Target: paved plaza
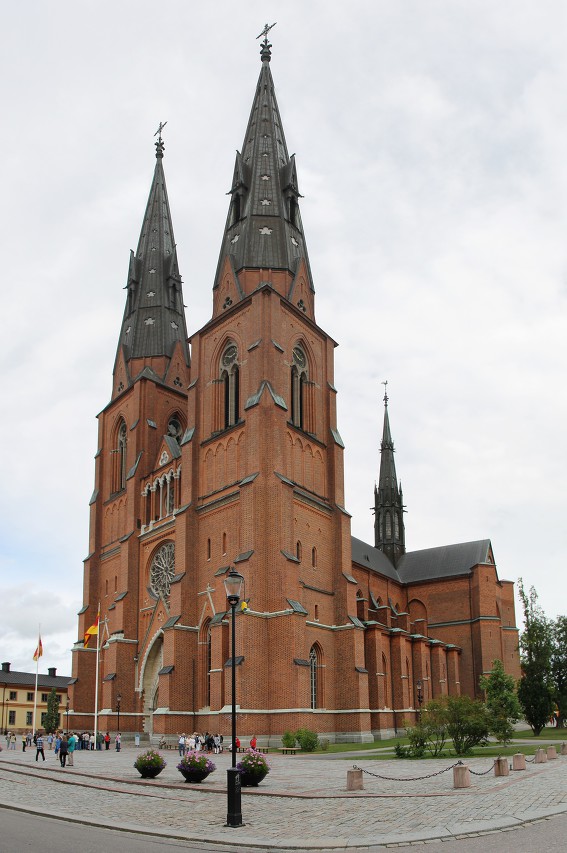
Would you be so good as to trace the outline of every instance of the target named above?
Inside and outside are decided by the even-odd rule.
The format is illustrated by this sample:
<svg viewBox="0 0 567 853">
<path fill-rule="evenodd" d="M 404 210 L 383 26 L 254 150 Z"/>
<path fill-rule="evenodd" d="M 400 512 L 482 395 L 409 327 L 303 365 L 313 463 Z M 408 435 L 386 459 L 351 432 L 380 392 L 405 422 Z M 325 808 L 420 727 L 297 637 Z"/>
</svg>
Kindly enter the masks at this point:
<svg viewBox="0 0 567 853">
<path fill-rule="evenodd" d="M 491 757 L 465 760 L 474 773 L 470 789 L 453 789 L 452 759 L 416 762 L 400 760 L 379 761 L 353 753 L 346 757 L 269 755 L 272 771 L 257 789 L 242 789 L 243 828 L 226 829 L 226 769 L 230 764 L 230 754 L 212 756 L 218 768 L 202 785 L 186 785 L 176 768 L 178 752 L 166 749 L 167 767 L 156 780 L 143 781 L 132 765 L 139 750 L 128 746 L 121 751 L 75 752 L 74 767 L 62 769 L 52 751 L 46 751 L 46 762 L 35 762 L 35 749 L 0 753 L 0 805 L 43 815 L 177 838 L 270 849 L 335 850 L 392 845 L 502 831 L 567 811 L 567 755 L 543 764 L 528 763 L 526 771 L 511 772 L 508 777 L 494 777 Z M 364 791 L 346 792 L 347 771 L 355 765 L 363 768 Z"/>
</svg>

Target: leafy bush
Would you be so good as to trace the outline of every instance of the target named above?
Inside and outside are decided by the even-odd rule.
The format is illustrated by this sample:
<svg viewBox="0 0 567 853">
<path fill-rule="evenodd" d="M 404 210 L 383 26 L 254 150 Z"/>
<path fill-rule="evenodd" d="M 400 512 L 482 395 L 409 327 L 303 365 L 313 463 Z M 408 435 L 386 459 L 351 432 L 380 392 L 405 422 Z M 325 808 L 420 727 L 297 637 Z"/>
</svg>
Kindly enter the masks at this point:
<svg viewBox="0 0 567 853">
<path fill-rule="evenodd" d="M 296 739 L 296 734 L 288 730 L 282 735 L 282 744 L 284 748 L 291 748 L 295 747 Z"/>
<path fill-rule="evenodd" d="M 471 751 L 472 747 L 486 744 L 488 740 L 489 726 L 489 718 L 484 704 L 467 696 L 446 697 L 447 731 L 452 740 L 457 755 L 464 755 Z"/>
<path fill-rule="evenodd" d="M 318 745 L 318 737 L 316 733 L 308 729 L 302 729 L 304 728 L 296 730 L 295 737 L 303 751 L 308 752 L 314 751 Z"/>
</svg>

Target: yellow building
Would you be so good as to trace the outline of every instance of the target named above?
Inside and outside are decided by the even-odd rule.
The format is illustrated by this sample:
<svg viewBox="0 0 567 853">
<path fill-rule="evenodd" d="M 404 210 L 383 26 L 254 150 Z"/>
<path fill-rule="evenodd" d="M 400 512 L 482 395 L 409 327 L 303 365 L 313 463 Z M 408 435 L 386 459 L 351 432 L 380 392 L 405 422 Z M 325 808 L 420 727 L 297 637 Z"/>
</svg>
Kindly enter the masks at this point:
<svg viewBox="0 0 567 853">
<path fill-rule="evenodd" d="M 1 664 L 0 681 L 0 698 L 1 702 L 0 721 L 1 732 L 4 736 L 8 731 L 20 734 L 31 730 L 33 726 L 34 696 L 36 676 L 35 672 L 20 672 L 12 671 L 10 662 L 5 662 Z M 47 674 L 38 674 L 37 686 L 36 729 L 43 725 L 47 708 L 47 702 L 50 692 L 54 687 L 59 700 L 59 726 L 66 729 L 65 714 L 67 710 L 67 690 L 70 676 L 56 676 L 56 668 L 48 668 Z"/>
</svg>

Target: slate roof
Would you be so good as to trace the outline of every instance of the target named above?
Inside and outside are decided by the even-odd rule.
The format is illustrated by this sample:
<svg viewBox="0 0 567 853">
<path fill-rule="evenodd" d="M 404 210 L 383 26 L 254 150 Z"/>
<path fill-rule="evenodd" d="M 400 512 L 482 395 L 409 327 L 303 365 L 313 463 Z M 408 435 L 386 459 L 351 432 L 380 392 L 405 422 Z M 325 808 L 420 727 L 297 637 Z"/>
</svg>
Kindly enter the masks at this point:
<svg viewBox="0 0 567 853">
<path fill-rule="evenodd" d="M 34 687 L 35 683 L 35 672 L 31 673 L 26 672 L 10 671 L 11 672 L 0 671 L 0 685 L 21 686 Z M 72 676 L 51 676 L 39 673 L 38 678 L 38 688 L 58 689 L 67 688 Z"/>
<path fill-rule="evenodd" d="M 352 560 L 362 566 L 369 567 L 375 571 L 400 583 L 400 577 L 393 565 L 383 552 L 355 537 L 351 537 L 352 549 Z"/>
<path fill-rule="evenodd" d="M 466 574 L 470 574 L 474 566 L 488 562 L 488 558 L 491 547 L 490 539 L 481 540 L 436 547 L 407 553 L 400 558 L 397 568 L 400 579 L 405 583 L 413 583 L 422 581 Z"/>
<path fill-rule="evenodd" d="M 397 570 L 383 552 L 355 537 L 351 537 L 352 549 L 352 560 L 402 584 L 411 583 L 454 576 L 470 574 L 475 565 L 487 563 L 492 544 L 488 539 L 431 548 L 406 553 L 399 559 Z"/>
</svg>

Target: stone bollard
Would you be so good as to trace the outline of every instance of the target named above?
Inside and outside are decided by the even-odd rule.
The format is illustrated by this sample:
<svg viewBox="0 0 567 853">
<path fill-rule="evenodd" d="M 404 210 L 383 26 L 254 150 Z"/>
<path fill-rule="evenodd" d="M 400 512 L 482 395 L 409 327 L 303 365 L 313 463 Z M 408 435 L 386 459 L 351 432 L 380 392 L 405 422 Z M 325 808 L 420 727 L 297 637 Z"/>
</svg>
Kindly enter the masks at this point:
<svg viewBox="0 0 567 853">
<path fill-rule="evenodd" d="M 553 746 L 548 746 L 546 751 L 548 760 L 552 760 L 557 759 L 557 751 L 556 746 L 552 745 Z"/>
<path fill-rule="evenodd" d="M 546 751 L 542 748 L 540 748 L 536 750 L 535 757 L 535 762 L 536 764 L 543 763 L 547 762 L 547 755 Z"/>
<path fill-rule="evenodd" d="M 526 756 L 522 753 L 518 753 L 513 755 L 513 762 L 512 766 L 514 771 L 520 771 L 526 769 Z"/>
<path fill-rule="evenodd" d="M 564 741 L 561 745 L 561 755 L 567 755 L 567 743 L 565 742 Z"/>
<path fill-rule="evenodd" d="M 347 770 L 347 791 L 356 791 L 363 790 L 363 771 L 360 769 Z"/>
<path fill-rule="evenodd" d="M 494 763 L 494 776 L 509 776 L 509 768 L 508 761 L 506 757 L 498 757 Z"/>
<path fill-rule="evenodd" d="M 467 765 L 460 764 L 453 768 L 453 776 L 454 788 L 467 788 L 471 786 L 470 770 Z"/>
</svg>

